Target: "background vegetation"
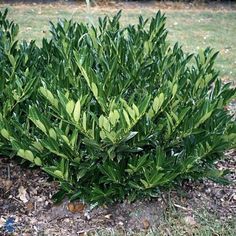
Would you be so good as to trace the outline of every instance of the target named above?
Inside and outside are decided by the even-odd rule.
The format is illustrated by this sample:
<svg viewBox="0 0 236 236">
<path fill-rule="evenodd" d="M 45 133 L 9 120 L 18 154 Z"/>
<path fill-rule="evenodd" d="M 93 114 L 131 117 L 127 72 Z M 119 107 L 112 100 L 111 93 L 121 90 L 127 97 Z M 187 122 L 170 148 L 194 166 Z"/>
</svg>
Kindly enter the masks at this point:
<svg viewBox="0 0 236 236">
<path fill-rule="evenodd" d="M 173 44 L 177 41 L 181 42 L 185 51 L 190 52 L 196 52 L 201 48 L 205 48 L 210 46 L 221 52 L 216 60 L 216 69 L 220 71 L 220 75 L 223 80 L 229 80 L 234 82 L 236 75 L 236 43 L 234 39 L 236 30 L 236 15 L 234 11 L 213 11 L 208 9 L 187 11 L 185 9 L 181 10 L 170 10 L 166 9 L 167 21 L 167 27 L 169 32 L 168 36 L 168 40 Z M 59 6 L 48 5 L 50 6 L 41 5 L 37 6 L 27 5 L 23 7 L 19 6 L 9 6 L 9 18 L 18 23 L 21 27 L 18 38 L 22 40 L 23 38 L 28 41 L 35 39 L 40 46 L 42 37 L 49 37 L 49 28 L 48 21 L 56 22 L 59 17 L 68 19 L 72 18 L 79 21 L 97 23 L 97 18 L 105 15 L 106 14 L 110 15 L 115 11 L 115 8 L 107 9 L 99 9 L 93 8 L 87 11 L 86 8 L 68 5 Z M 122 26 L 128 23 L 137 23 L 137 19 L 140 12 L 145 17 L 153 16 L 156 12 L 150 7 L 142 7 L 141 8 L 137 7 L 133 9 L 128 7 L 123 10 L 121 21 Z"/>
</svg>

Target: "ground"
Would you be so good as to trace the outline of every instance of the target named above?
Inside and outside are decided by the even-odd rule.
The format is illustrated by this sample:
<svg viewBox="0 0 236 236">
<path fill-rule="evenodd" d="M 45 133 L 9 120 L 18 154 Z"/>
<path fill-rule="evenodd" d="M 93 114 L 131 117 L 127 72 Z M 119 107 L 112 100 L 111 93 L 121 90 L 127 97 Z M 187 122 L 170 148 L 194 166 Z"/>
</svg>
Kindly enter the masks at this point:
<svg viewBox="0 0 236 236">
<path fill-rule="evenodd" d="M 58 206 L 52 203 L 51 196 L 58 190 L 58 185 L 38 169 L 30 169 L 25 166 L 20 166 L 18 160 L 0 157 L 0 235 L 17 235 L 83 235 L 87 234 L 94 235 L 206 235 L 236 235 L 236 152 L 232 150 L 225 154 L 225 159 L 215 164 L 220 168 L 228 168 L 231 172 L 226 176 L 233 184 L 225 186 L 206 180 L 195 182 L 187 181 L 173 190 L 164 192 L 158 197 L 154 199 L 142 200 L 132 203 L 126 202 L 109 206 L 89 206 L 79 202 L 71 204 L 66 200 Z M 9 8 L 9 17 L 21 25 L 19 40 L 24 38 L 28 40 L 35 39 L 39 45 L 43 36 L 48 37 L 49 27 L 48 20 L 54 21 L 62 17 L 80 20 L 96 22 L 97 17 L 106 14 L 114 14 L 120 8 L 124 8 L 122 19 L 123 24 L 136 22 L 137 16 L 141 14 L 150 18 L 160 7 L 166 14 L 170 42 L 180 41 L 186 51 L 196 52 L 201 47 L 212 46 L 221 52 L 216 65 L 221 72 L 221 78 L 226 81 L 236 82 L 236 5 L 232 4 L 207 6 L 203 5 L 194 6 L 189 4 L 151 3 L 146 4 L 130 3 L 131 4 L 114 5 L 103 7 L 96 6 L 89 9 L 82 5 L 68 4 L 32 4 L 0 5 L 0 9 Z M 236 102 L 232 102 L 228 108 L 235 115 Z"/>
<path fill-rule="evenodd" d="M 82 202 L 76 202 L 71 204 L 66 200 L 62 203 L 58 205 L 53 204 L 51 198 L 52 194 L 56 192 L 58 186 L 56 182 L 48 181 L 48 177 L 38 169 L 31 169 L 21 166 L 16 162 L 7 158 L 0 158 L 0 207 L 1 211 L 0 222 L 0 235 L 11 235 L 6 233 L 12 230 L 15 235 L 29 236 L 32 235 L 63 235 L 67 236 L 82 235 L 119 235 L 125 235 L 125 232 L 130 235 L 218 235 L 233 236 L 236 232 L 235 222 L 236 218 L 236 155 L 235 151 L 231 151 L 225 154 L 225 160 L 218 162 L 217 166 L 222 169 L 228 168 L 231 173 L 226 177 L 231 180 L 232 184 L 226 186 L 214 183 L 208 180 L 194 182 L 188 181 L 179 186 L 174 190 L 164 192 L 158 197 L 153 199 L 141 200 L 134 203 L 123 202 L 123 203 L 100 207 L 84 205 Z"/>
</svg>

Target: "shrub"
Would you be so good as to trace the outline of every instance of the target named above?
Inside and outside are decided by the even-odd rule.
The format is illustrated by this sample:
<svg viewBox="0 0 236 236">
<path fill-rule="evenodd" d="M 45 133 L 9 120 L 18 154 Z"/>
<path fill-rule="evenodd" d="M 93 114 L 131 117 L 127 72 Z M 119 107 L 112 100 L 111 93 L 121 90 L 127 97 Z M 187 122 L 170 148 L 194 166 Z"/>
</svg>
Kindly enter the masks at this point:
<svg viewBox="0 0 236 236">
<path fill-rule="evenodd" d="M 28 115 L 26 112 L 30 100 L 27 100 L 34 91 L 33 87 L 38 78 L 36 68 L 34 64 L 38 59 L 37 49 L 33 41 L 28 45 L 25 41 L 19 44 L 16 39 L 20 27 L 7 19 L 7 9 L 4 13 L 0 12 L 0 125 L 1 129 L 0 142 L 0 154 L 11 155 L 15 154 L 11 148 L 10 137 L 7 130 L 8 130 L 15 120 L 21 123 L 19 128 L 23 128 L 21 131 L 23 135 Z M 20 136 L 16 138 L 20 140 Z M 15 133 L 15 130 L 11 131 Z M 19 132 L 18 135 L 21 135 Z"/>
<path fill-rule="evenodd" d="M 112 18 L 107 17 L 99 18 L 97 26 L 63 20 L 55 25 L 51 23 L 51 40 L 43 39 L 41 48 L 33 42 L 15 42 L 18 26 L 6 20 L 6 12 L 0 14 L 0 74 L 1 78 L 0 107 L 1 154 L 16 155 L 40 167 L 60 182 L 61 189 L 56 196 L 59 200 L 66 195 L 72 200 L 77 198 L 100 203 L 120 200 L 127 198 L 131 200 L 145 196 L 155 196 L 160 190 L 186 178 L 198 178 L 207 177 L 221 181 L 225 172 L 214 169 L 213 165 L 222 155 L 224 151 L 236 146 L 236 125 L 224 107 L 236 94 L 236 90 L 230 88 L 230 84 L 222 84 L 213 66 L 217 53 L 208 48 L 196 55 L 186 54 L 177 43 L 172 47 L 167 40 L 167 32 L 165 28 L 165 16 L 159 12 L 149 21 L 140 17 L 137 25 L 119 26 L 120 12 Z"/>
</svg>

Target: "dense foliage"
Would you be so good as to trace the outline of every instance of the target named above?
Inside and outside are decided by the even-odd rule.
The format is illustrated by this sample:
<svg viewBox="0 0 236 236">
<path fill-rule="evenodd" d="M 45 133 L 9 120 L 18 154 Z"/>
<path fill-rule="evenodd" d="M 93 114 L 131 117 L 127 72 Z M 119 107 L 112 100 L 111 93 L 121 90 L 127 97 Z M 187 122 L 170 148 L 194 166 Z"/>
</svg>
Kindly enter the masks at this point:
<svg viewBox="0 0 236 236">
<path fill-rule="evenodd" d="M 0 155 L 17 156 L 38 166 L 61 182 L 61 190 L 57 195 L 58 199 L 66 194 L 72 199 L 78 198 L 93 202 L 108 202 L 114 200 L 121 200 L 127 197 L 131 200 L 141 196 L 155 196 L 161 188 L 169 186 L 185 178 L 207 177 L 220 180 L 225 173 L 213 169 L 213 163 L 222 156 L 223 151 L 236 146 L 236 123 L 224 108 L 229 101 L 236 96 L 236 90 L 230 89 L 229 83 L 223 86 L 213 66 L 217 54 L 209 48 L 195 56 L 184 53 L 178 43 L 171 47 L 166 39 L 165 16 L 159 12 L 149 21 L 140 17 L 138 24 L 121 27 L 119 22 L 120 12 L 112 18 L 106 17 L 99 19 L 96 26 L 64 20 L 51 25 L 51 39 L 43 39 L 41 48 L 37 46 L 33 41 L 29 43 L 16 41 L 19 26 L 7 20 L 7 11 L 0 14 Z"/>
</svg>

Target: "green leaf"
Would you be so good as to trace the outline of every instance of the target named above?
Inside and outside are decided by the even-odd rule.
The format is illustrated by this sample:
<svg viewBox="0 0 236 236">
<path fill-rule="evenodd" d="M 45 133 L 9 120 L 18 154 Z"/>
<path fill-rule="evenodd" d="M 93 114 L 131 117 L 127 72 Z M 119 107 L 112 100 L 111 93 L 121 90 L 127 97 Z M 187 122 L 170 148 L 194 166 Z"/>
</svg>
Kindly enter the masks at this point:
<svg viewBox="0 0 236 236">
<path fill-rule="evenodd" d="M 139 117 L 140 115 L 138 107 L 134 104 L 133 103 L 132 107 L 135 112 L 136 117 Z"/>
<path fill-rule="evenodd" d="M 29 150 L 19 149 L 17 153 L 17 155 L 31 162 L 34 162 L 34 157 L 33 153 Z"/>
<path fill-rule="evenodd" d="M 110 128 L 111 130 L 110 125 L 110 124 L 109 120 L 105 117 L 103 117 L 103 127 L 104 127 L 106 131 L 110 132 Z"/>
<path fill-rule="evenodd" d="M 123 114 L 126 122 L 128 125 L 129 127 L 131 125 L 130 120 L 128 114 L 125 110 L 123 110 Z"/>
<path fill-rule="evenodd" d="M 66 137 L 68 136 L 62 135 L 61 134 L 61 138 L 70 146 L 70 142 L 68 138 Z"/>
<path fill-rule="evenodd" d="M 161 93 L 160 95 L 155 98 L 153 104 L 153 108 L 154 112 L 157 112 L 161 107 L 164 101 L 165 97 L 164 98 L 164 93 Z"/>
<path fill-rule="evenodd" d="M 111 111 L 109 115 L 109 118 L 108 118 L 110 122 L 113 126 L 115 126 L 119 119 L 119 112 L 118 114 L 117 110 L 113 111 Z"/>
<path fill-rule="evenodd" d="M 10 140 L 11 136 L 7 130 L 5 129 L 1 129 L 1 135 L 5 138 L 9 140 Z"/>
<path fill-rule="evenodd" d="M 38 157 L 37 156 L 34 160 L 34 163 L 39 166 L 42 166 L 42 162 L 40 158 Z"/>
<path fill-rule="evenodd" d="M 92 82 L 91 84 L 91 88 L 93 93 L 95 97 L 98 97 L 98 89 L 95 83 Z"/>
<path fill-rule="evenodd" d="M 173 88 L 172 89 L 172 96 L 173 98 L 176 94 L 178 88 L 178 84 L 174 84 Z"/>
<path fill-rule="evenodd" d="M 9 53 L 8 58 L 13 68 L 15 67 L 16 63 L 15 58 L 10 54 Z"/>
<path fill-rule="evenodd" d="M 135 137 L 138 133 L 139 132 L 130 132 L 128 136 L 123 139 L 122 141 L 126 142 Z"/>
<path fill-rule="evenodd" d="M 76 122 L 78 122 L 80 118 L 81 106 L 80 100 L 79 98 L 77 102 L 76 102 L 73 114 L 73 117 Z"/>
<path fill-rule="evenodd" d="M 58 108 L 58 103 L 57 99 L 55 99 L 52 93 L 47 89 L 43 87 L 41 87 L 40 86 L 39 91 L 54 107 Z"/>
<path fill-rule="evenodd" d="M 198 122 L 195 127 L 197 127 L 201 124 L 205 122 L 205 121 L 211 117 L 213 111 L 209 111 L 211 112 L 206 112 L 208 113 L 204 114 L 203 118 L 202 116 L 201 118 Z"/>
<path fill-rule="evenodd" d="M 43 123 L 39 120 L 35 120 L 32 122 L 34 122 L 36 126 L 46 134 L 47 132 L 47 130 Z"/>
<path fill-rule="evenodd" d="M 72 113 L 74 109 L 75 105 L 75 104 L 73 100 L 70 100 L 66 105 L 66 109 L 67 113 L 71 116 Z"/>
<path fill-rule="evenodd" d="M 52 128 L 50 128 L 49 131 L 49 136 L 53 138 L 55 140 L 57 140 L 57 135 L 54 129 Z"/>
<path fill-rule="evenodd" d="M 204 52 L 201 48 L 199 51 L 199 59 L 201 64 L 204 65 L 205 63 L 205 57 Z"/>
<path fill-rule="evenodd" d="M 56 176 L 58 178 L 64 179 L 64 177 L 63 173 L 59 170 L 55 170 L 53 173 L 55 177 Z"/>
<path fill-rule="evenodd" d="M 83 128 L 86 132 L 87 128 L 87 117 L 85 111 L 83 114 Z"/>
</svg>

